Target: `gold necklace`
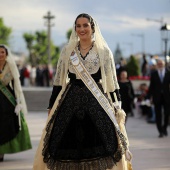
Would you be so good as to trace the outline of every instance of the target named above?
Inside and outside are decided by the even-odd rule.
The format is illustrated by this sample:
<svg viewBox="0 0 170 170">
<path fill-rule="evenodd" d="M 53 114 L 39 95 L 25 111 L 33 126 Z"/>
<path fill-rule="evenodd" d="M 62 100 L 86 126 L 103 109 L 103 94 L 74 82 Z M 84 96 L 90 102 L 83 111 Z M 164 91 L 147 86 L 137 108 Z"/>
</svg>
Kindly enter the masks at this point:
<svg viewBox="0 0 170 170">
<path fill-rule="evenodd" d="M 83 49 L 80 45 L 80 48 L 83 50 L 85 50 L 91 47 L 92 45 L 91 43 L 91 45 Z"/>
</svg>

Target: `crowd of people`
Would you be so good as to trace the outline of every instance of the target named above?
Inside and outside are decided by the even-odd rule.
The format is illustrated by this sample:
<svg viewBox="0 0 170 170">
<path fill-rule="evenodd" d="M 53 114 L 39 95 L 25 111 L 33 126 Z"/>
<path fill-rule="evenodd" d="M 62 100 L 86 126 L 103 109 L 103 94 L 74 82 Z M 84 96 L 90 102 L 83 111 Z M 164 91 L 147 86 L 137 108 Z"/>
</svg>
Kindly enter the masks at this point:
<svg viewBox="0 0 170 170">
<path fill-rule="evenodd" d="M 134 89 L 136 90 L 135 98 L 134 96 L 135 109 L 138 116 L 145 116 L 148 123 L 155 123 L 159 134 L 158 137 L 160 138 L 168 136 L 168 132 L 167 129 L 170 119 L 169 121 L 170 109 L 170 72 L 164 60 L 158 57 L 154 58 L 155 57 L 151 56 L 149 62 L 147 60 L 145 54 L 143 57 L 143 61 L 141 69 L 142 73 L 142 76 L 149 76 L 149 83 L 144 82 L 139 85 L 138 89 Z M 120 74 L 121 76 L 121 71 Z M 120 90 L 121 92 L 121 87 Z"/>
<path fill-rule="evenodd" d="M 47 64 L 45 65 L 39 64 L 41 65 L 39 65 L 35 67 L 36 66 L 25 65 L 20 68 L 19 66 L 20 77 L 21 85 L 25 87 L 33 86 L 42 87 L 50 87 L 52 83 L 53 79 L 54 70 L 49 66 Z"/>
<path fill-rule="evenodd" d="M 147 114 L 149 120 L 155 122 L 157 127 L 160 138 L 169 135 L 167 130 L 170 111 L 170 72 L 166 69 L 165 62 L 159 58 L 155 60 L 151 57 L 149 65 L 150 70 L 148 74 L 146 68 L 146 64 L 148 68 L 145 54 L 143 57 L 144 61 L 142 65 L 142 76 L 149 75 L 150 79 L 149 85 L 144 83 L 139 86 L 140 94 L 137 95 L 132 82 L 129 78 L 128 72 L 124 66 L 119 70 L 119 74 L 116 73 L 116 67 L 112 53 L 101 33 L 97 22 L 88 14 L 82 13 L 76 17 L 68 44 L 62 49 L 54 78 L 52 70 L 46 65 L 33 66 L 31 67 L 25 66 L 18 70 L 16 65 L 10 54 L 10 50 L 4 45 L 0 45 L 0 112 L 1 116 L 0 123 L 0 161 L 4 160 L 4 154 L 10 153 L 14 153 L 30 149 L 32 148 L 26 120 L 24 115 L 27 113 L 27 109 L 25 100 L 21 86 L 37 86 L 46 87 L 53 86 L 48 108 L 48 118 L 38 147 L 35 156 L 33 167 L 34 170 L 59 169 L 68 170 L 66 169 L 74 170 L 79 168 L 88 170 L 92 169 L 103 170 L 109 169 L 114 170 L 132 170 L 131 160 L 132 156 L 129 150 L 129 145 L 128 136 L 126 132 L 126 121 L 128 121 L 128 116 L 134 116 L 134 107 L 143 114 Z"/>
</svg>

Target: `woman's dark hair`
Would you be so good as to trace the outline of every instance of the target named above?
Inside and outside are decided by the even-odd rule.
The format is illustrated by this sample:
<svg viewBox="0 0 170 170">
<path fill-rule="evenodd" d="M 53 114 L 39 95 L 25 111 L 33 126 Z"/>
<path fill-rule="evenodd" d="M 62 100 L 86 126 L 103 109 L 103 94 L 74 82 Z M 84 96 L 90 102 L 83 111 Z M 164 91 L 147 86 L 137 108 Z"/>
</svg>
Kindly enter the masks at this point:
<svg viewBox="0 0 170 170">
<path fill-rule="evenodd" d="M 0 49 L 1 48 L 5 49 L 6 53 L 6 55 L 8 55 L 8 51 L 6 47 L 4 45 L 0 45 Z"/>
<path fill-rule="evenodd" d="M 76 19 L 75 22 L 75 26 L 78 18 L 87 18 L 89 21 L 91 25 L 91 27 L 93 31 L 94 34 L 95 30 L 94 21 L 93 19 L 89 14 L 84 13 L 80 14 L 79 14 Z M 76 25 L 75 27 L 76 30 Z"/>
</svg>

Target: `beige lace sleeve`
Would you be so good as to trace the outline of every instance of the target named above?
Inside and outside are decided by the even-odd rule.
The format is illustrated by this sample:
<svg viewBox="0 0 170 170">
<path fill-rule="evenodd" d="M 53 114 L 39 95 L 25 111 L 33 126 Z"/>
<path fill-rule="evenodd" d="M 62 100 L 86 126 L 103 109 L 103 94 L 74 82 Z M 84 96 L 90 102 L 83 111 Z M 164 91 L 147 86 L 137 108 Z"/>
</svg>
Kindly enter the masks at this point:
<svg viewBox="0 0 170 170">
<path fill-rule="evenodd" d="M 64 78 L 66 73 L 65 74 L 65 70 L 66 62 L 65 64 L 66 60 L 66 47 L 64 47 L 61 52 L 60 55 L 57 65 L 56 73 L 54 79 L 53 85 L 58 86 L 62 86 L 63 84 L 64 79 L 63 81 Z"/>
<path fill-rule="evenodd" d="M 106 49 L 105 48 L 104 57 L 104 68 L 106 79 L 106 87 L 108 92 L 112 92 L 116 90 L 117 89 L 119 89 L 119 85 L 118 84 L 116 72 L 114 60 L 113 56 L 110 50 Z"/>
</svg>

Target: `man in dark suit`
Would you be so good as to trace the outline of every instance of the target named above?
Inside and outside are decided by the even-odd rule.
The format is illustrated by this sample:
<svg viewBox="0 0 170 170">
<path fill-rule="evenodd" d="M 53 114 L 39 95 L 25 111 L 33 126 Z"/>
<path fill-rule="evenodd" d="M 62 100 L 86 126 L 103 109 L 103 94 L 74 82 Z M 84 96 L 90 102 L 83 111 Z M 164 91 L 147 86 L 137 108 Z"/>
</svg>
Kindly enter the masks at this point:
<svg viewBox="0 0 170 170">
<path fill-rule="evenodd" d="M 157 70 L 154 72 L 153 72 L 151 76 L 149 89 L 148 93 L 148 97 L 152 100 L 155 107 L 156 119 L 156 123 L 159 134 L 159 137 L 167 136 L 168 134 L 167 128 L 168 126 L 170 111 L 170 73 L 165 67 L 165 63 L 163 60 L 159 59 L 157 61 Z"/>
</svg>

